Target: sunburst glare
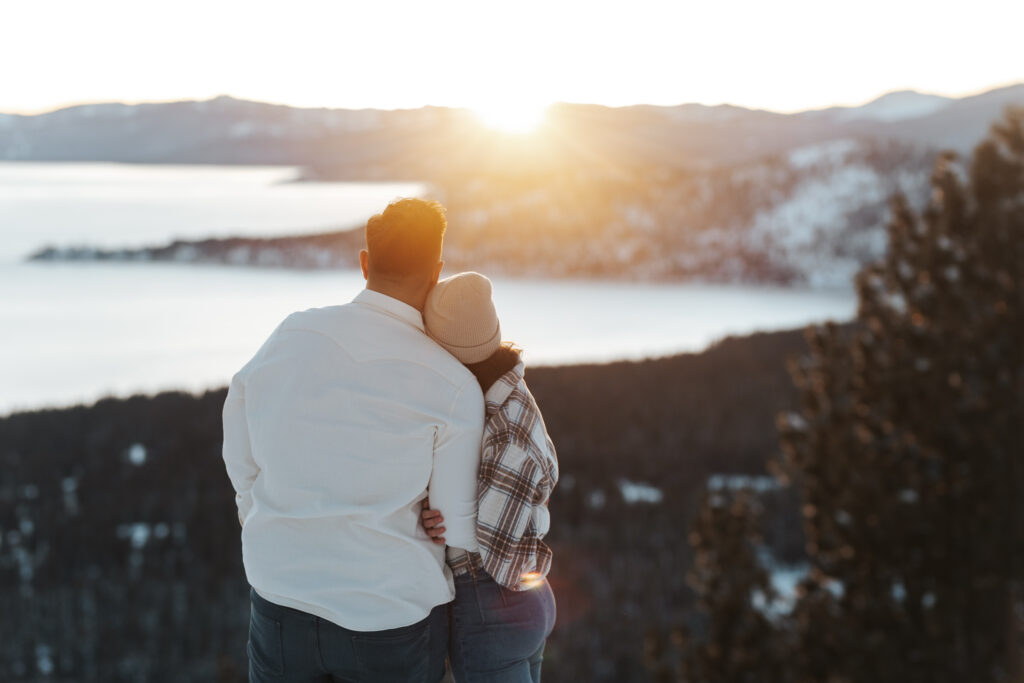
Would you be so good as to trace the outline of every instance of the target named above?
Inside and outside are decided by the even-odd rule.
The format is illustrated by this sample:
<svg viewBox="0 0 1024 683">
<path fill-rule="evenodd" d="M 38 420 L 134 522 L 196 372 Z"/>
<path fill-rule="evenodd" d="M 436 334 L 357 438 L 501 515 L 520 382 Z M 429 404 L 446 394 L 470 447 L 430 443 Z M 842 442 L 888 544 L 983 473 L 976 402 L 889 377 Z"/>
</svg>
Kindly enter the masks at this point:
<svg viewBox="0 0 1024 683">
<path fill-rule="evenodd" d="M 538 129 L 546 118 L 549 104 L 526 101 L 502 101 L 474 107 L 473 111 L 482 124 L 492 129 L 506 133 L 523 135 L 531 133 Z"/>
</svg>

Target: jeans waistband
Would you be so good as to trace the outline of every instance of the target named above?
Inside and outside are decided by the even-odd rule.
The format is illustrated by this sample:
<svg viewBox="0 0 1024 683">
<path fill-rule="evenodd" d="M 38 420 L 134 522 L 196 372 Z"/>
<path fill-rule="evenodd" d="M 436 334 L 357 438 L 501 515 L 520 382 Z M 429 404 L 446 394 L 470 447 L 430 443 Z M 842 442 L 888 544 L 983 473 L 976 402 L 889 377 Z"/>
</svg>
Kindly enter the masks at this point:
<svg viewBox="0 0 1024 683">
<path fill-rule="evenodd" d="M 314 616 L 303 611 L 277 604 L 266 599 L 257 592 L 254 588 L 250 587 L 250 598 L 255 607 L 261 612 L 269 616 L 295 616 L 309 618 L 314 618 Z"/>
</svg>

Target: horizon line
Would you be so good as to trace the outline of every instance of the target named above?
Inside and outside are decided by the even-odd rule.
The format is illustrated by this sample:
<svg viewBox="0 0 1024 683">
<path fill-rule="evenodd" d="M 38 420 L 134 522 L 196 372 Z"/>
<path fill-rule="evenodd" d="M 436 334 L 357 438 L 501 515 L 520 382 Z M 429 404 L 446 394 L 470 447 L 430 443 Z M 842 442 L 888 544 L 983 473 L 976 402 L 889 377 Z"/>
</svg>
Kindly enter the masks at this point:
<svg viewBox="0 0 1024 683">
<path fill-rule="evenodd" d="M 468 105 L 460 105 L 427 103 L 417 106 L 311 106 L 248 98 L 228 93 L 220 93 L 212 96 L 163 99 L 71 101 L 44 108 L 24 110 L 1 110 L 0 115 L 24 116 L 29 117 L 43 115 L 78 107 L 108 105 L 136 106 L 150 104 L 162 104 L 211 102 L 223 98 L 252 103 L 288 107 L 294 109 L 343 111 L 413 111 L 430 108 L 473 111 L 475 107 Z M 897 93 L 911 92 L 919 95 L 940 97 L 952 100 L 961 100 L 1017 86 L 1024 86 L 1024 80 L 1015 80 L 957 94 L 924 91 L 911 87 L 905 87 L 882 91 L 868 99 L 856 104 L 838 103 L 799 109 L 772 109 L 728 102 L 709 103 L 697 101 L 679 102 L 672 104 L 659 104 L 648 102 L 638 102 L 627 104 L 605 104 L 597 102 L 564 101 L 558 100 L 549 102 L 546 107 L 561 105 L 604 107 L 610 109 L 623 109 L 633 107 L 673 108 L 696 105 L 710 108 L 727 107 L 784 115 L 790 115 L 839 108 L 856 108 L 865 106 L 886 96 Z"/>
</svg>

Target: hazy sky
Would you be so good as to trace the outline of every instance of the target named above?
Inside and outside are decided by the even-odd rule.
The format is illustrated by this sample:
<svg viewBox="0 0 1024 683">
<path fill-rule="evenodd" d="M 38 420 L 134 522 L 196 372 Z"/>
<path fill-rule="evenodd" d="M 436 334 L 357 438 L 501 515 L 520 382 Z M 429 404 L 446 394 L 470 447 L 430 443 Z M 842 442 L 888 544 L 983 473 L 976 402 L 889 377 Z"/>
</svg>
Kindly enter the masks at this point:
<svg viewBox="0 0 1024 683">
<path fill-rule="evenodd" d="M 0 0 L 0 112 L 32 112 L 88 101 L 139 101 L 206 98 L 220 94 L 304 106 L 397 108 L 428 104 L 493 108 L 507 104 L 532 106 L 558 101 L 628 104 L 728 103 L 785 111 L 863 102 L 889 90 L 908 88 L 957 96 L 1024 80 L 1020 27 L 1024 24 L 1024 0 L 845 0 L 756 0 L 535 2 L 531 0 L 409 1 L 361 0 L 357 2 L 180 0 L 156 3 L 139 0 Z"/>
</svg>

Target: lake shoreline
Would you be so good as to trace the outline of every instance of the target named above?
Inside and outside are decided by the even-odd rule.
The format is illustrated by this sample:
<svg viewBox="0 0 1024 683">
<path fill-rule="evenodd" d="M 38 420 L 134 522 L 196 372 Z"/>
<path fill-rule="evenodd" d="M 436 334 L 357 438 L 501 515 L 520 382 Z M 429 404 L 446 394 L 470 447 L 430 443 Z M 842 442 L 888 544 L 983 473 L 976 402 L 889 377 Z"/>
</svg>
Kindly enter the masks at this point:
<svg viewBox="0 0 1024 683">
<path fill-rule="evenodd" d="M 66 246 L 46 245 L 27 254 L 19 261 L 26 263 L 169 263 L 199 266 L 224 266 L 257 270 L 326 271 L 358 267 L 358 253 L 365 245 L 362 226 L 343 230 L 274 237 L 214 237 L 195 240 L 174 240 L 164 244 L 133 247 L 107 247 L 84 244 Z M 556 270 L 495 260 L 481 263 L 467 261 L 456 254 L 444 260 L 449 272 L 472 270 L 515 279 L 541 279 L 571 281 L 701 285 L 730 285 L 832 292 L 852 289 L 835 280 L 803 281 L 781 276 L 768 278 L 736 273 L 670 273 L 637 269 L 607 272 L 569 269 Z"/>
</svg>

